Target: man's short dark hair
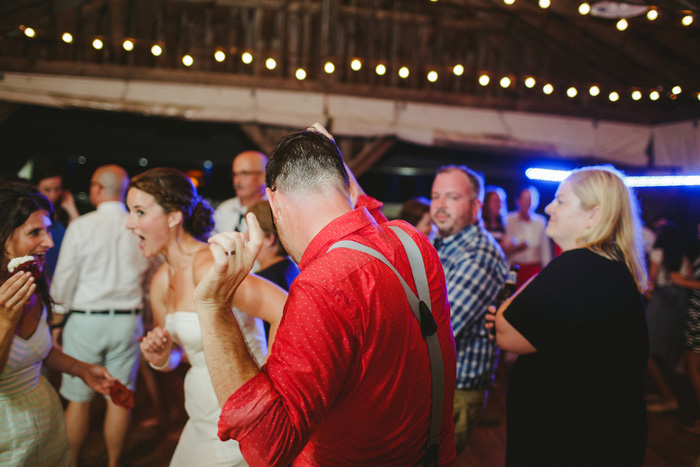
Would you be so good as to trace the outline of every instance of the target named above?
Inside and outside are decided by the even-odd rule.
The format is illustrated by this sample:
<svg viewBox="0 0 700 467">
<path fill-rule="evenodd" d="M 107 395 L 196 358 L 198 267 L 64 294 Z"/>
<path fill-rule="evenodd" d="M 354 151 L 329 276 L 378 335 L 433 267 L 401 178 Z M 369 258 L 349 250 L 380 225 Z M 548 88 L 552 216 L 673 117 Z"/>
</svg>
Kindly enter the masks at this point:
<svg viewBox="0 0 700 467">
<path fill-rule="evenodd" d="M 455 171 L 461 171 L 468 177 L 475 191 L 475 194 L 482 204 L 484 203 L 485 184 L 483 175 L 471 169 L 464 165 L 445 165 L 437 169 L 436 175 L 446 172 Z"/>
<path fill-rule="evenodd" d="M 349 185 L 349 178 L 340 151 L 334 142 L 324 135 L 316 131 L 310 130 L 301 130 L 292 133 L 281 139 L 271 153 L 266 169 L 266 183 L 269 188 L 276 189 L 289 193 L 296 192 L 321 192 L 325 189 L 332 187 L 342 192 L 347 192 Z"/>
</svg>

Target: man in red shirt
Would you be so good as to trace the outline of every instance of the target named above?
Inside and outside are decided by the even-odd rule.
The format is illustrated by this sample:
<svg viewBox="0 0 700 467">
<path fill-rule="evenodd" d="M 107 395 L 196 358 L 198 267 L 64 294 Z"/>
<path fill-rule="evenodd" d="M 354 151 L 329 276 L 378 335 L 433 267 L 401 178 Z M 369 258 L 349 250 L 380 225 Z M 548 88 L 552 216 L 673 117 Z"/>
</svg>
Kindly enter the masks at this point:
<svg viewBox="0 0 700 467">
<path fill-rule="evenodd" d="M 239 440 L 244 457 L 252 465 L 387 465 L 404 466 L 424 464 L 431 416 L 431 367 L 426 343 L 397 276 L 381 261 L 368 254 L 344 248 L 329 249 L 336 241 L 349 240 L 364 244 L 383 254 L 415 292 L 415 285 L 405 250 L 390 225 L 400 226 L 417 243 L 424 263 L 444 369 L 444 390 L 437 465 L 453 465 L 455 461 L 452 405 L 455 383 L 455 349 L 444 275 L 437 253 L 422 234 L 403 221 L 378 224 L 364 206 L 353 210 L 357 197 L 356 185 L 350 183 L 339 151 L 334 142 L 319 132 L 307 130 L 289 134 L 275 147 L 266 170 L 267 194 L 281 241 L 302 271 L 292 284 L 281 323 L 266 364 L 260 369 L 249 355 L 244 340 L 230 311 L 231 296 L 252 266 L 263 237 L 254 216 L 248 216 L 250 240 L 246 243 L 242 234 L 227 231 L 210 239 L 216 262 L 195 293 L 207 361 L 219 402 L 224 407 L 219 424 L 219 437 Z"/>
</svg>

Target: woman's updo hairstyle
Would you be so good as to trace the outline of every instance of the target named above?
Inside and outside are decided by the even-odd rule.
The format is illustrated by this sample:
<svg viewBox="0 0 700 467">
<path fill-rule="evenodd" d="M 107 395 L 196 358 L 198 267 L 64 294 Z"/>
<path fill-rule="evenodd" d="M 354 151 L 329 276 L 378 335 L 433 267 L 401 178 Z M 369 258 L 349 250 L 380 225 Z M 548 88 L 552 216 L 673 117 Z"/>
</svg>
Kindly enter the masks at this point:
<svg viewBox="0 0 700 467">
<path fill-rule="evenodd" d="M 199 240 L 205 241 L 214 227 L 213 210 L 207 201 L 201 198 L 189 177 L 179 170 L 172 168 L 154 168 L 140 174 L 131 179 L 129 188 L 136 188 L 153 196 L 158 204 L 168 213 L 176 211 L 182 212 L 184 230 Z"/>
</svg>

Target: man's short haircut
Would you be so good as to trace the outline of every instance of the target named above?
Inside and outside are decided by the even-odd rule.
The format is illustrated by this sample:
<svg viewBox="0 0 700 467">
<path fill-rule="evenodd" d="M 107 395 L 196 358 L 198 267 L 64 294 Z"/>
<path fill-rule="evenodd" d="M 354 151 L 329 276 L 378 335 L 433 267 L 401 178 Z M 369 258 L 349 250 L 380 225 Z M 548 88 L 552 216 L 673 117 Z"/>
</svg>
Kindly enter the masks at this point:
<svg viewBox="0 0 700 467">
<path fill-rule="evenodd" d="M 276 189 L 286 193 L 306 193 L 311 192 L 320 193 L 329 188 L 333 188 L 342 193 L 348 193 L 349 179 L 340 151 L 334 142 L 321 133 L 311 130 L 301 130 L 292 133 L 281 139 L 271 153 L 266 169 L 266 183 L 269 188 Z"/>
<path fill-rule="evenodd" d="M 476 194 L 482 205 L 484 201 L 485 186 L 484 177 L 479 173 L 471 169 L 464 165 L 445 165 L 437 169 L 436 175 L 446 172 L 455 171 L 455 170 L 463 172 L 469 179 L 474 189 L 476 190 Z"/>
</svg>

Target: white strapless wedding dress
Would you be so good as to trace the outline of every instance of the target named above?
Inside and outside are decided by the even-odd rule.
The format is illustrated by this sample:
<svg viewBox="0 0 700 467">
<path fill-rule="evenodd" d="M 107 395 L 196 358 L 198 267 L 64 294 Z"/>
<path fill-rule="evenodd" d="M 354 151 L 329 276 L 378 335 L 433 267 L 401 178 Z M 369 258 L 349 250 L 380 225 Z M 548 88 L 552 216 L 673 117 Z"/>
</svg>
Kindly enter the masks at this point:
<svg viewBox="0 0 700 467">
<path fill-rule="evenodd" d="M 208 371 L 202 345 L 201 330 L 196 312 L 186 312 L 180 311 L 166 315 L 165 326 L 173 338 L 183 349 L 191 365 L 186 375 L 184 383 L 184 403 L 189 419 L 184 427 L 170 465 L 176 467 L 209 466 L 243 466 L 247 465 L 243 458 L 237 441 L 233 440 L 222 442 L 217 436 L 219 416 L 221 412 Z M 237 310 L 233 310 L 248 344 L 249 349 L 260 365 L 263 361 L 267 350 L 263 322 Z"/>
</svg>

